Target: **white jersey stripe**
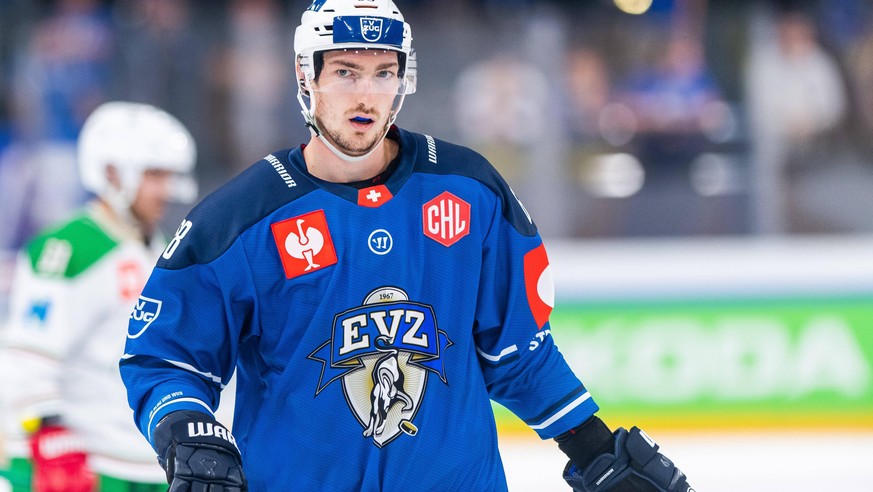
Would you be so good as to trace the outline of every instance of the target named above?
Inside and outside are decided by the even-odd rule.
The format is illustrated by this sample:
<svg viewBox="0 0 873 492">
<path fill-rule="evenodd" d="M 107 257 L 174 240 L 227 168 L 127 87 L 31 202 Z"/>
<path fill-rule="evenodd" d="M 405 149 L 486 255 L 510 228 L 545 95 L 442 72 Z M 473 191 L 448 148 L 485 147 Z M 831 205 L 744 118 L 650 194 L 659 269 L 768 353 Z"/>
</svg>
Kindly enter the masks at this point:
<svg viewBox="0 0 873 492">
<path fill-rule="evenodd" d="M 492 362 L 496 362 L 505 357 L 517 351 L 518 350 L 516 345 L 512 345 L 502 350 L 499 355 L 491 355 L 486 353 L 477 347 L 476 348 L 477 352 L 484 358 Z"/>
<path fill-rule="evenodd" d="M 214 415 L 211 409 L 207 404 L 202 401 L 198 399 L 192 398 L 178 398 L 169 401 L 158 406 L 151 412 L 151 416 L 149 420 L 148 427 L 148 439 L 150 443 L 152 439 L 151 434 L 152 424 L 154 417 L 160 410 L 170 405 L 179 403 L 184 402 L 189 402 L 198 404 L 203 406 L 210 415 Z"/>
<path fill-rule="evenodd" d="M 169 360 L 165 360 L 165 361 L 175 366 L 179 367 L 207 378 L 220 385 L 223 390 L 225 385 L 223 385 L 220 377 L 208 372 L 203 372 L 198 370 L 194 367 L 189 364 L 181 362 Z"/>
<path fill-rule="evenodd" d="M 551 425 L 578 406 L 590 398 L 590 394 L 586 390 L 586 392 L 540 424 L 529 426 L 534 430 L 543 429 Z"/>
<path fill-rule="evenodd" d="M 219 384 L 222 390 L 227 386 L 222 383 L 221 377 L 213 375 L 212 373 L 199 371 L 194 367 L 189 364 L 181 362 L 164 359 L 164 361 L 177 367 L 179 367 L 202 376 L 213 381 L 214 382 Z M 126 360 L 137 356 L 134 354 L 129 354 L 125 353 L 121 358 L 122 360 Z"/>
</svg>

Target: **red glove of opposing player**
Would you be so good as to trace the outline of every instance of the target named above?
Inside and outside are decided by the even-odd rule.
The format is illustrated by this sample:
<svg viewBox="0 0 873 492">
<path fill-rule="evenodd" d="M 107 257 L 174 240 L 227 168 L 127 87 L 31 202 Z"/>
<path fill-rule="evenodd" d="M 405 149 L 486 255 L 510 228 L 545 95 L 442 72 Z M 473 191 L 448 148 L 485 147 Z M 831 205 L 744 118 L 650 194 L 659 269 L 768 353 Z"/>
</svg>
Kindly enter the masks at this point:
<svg viewBox="0 0 873 492">
<path fill-rule="evenodd" d="M 33 492 L 91 492 L 95 489 L 96 478 L 88 466 L 84 445 L 80 438 L 64 427 L 56 425 L 44 425 L 30 436 L 30 445 L 34 468 L 33 485 Z"/>
</svg>

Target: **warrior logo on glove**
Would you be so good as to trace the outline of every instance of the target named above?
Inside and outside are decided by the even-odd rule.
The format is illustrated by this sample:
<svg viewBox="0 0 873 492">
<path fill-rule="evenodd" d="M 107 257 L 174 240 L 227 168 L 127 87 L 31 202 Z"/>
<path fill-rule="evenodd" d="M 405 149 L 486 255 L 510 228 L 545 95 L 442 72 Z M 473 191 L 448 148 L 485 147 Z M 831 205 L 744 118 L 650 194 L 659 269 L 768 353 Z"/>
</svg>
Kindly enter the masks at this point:
<svg viewBox="0 0 873 492">
<path fill-rule="evenodd" d="M 365 299 L 362 306 L 337 314 L 334 319 L 332 337 L 310 354 L 308 358 L 322 363 L 322 371 L 316 391 L 316 396 L 335 380 L 341 379 L 344 394 L 353 414 L 364 429 L 362 435 L 366 438 L 372 438 L 375 445 L 381 448 L 403 433 L 413 437 L 419 430 L 412 422 L 422 403 L 430 373 L 436 373 L 443 382 L 447 382 L 441 357 L 444 350 L 452 344 L 444 331 L 439 330 L 432 307 L 409 300 L 405 291 L 395 287 L 382 287 L 371 292 Z"/>
</svg>

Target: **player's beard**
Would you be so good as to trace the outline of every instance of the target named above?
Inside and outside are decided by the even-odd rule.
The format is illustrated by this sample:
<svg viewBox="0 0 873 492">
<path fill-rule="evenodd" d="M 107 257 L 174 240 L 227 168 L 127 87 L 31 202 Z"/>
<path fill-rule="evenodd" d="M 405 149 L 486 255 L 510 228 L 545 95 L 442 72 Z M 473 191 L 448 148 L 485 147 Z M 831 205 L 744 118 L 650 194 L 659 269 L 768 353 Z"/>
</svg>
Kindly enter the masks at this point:
<svg viewBox="0 0 873 492">
<path fill-rule="evenodd" d="M 363 133 L 352 130 L 344 132 L 335 129 L 326 124 L 316 115 L 316 120 L 322 131 L 338 150 L 347 155 L 353 157 L 364 155 L 371 151 L 380 144 L 387 130 L 388 124 L 386 120 L 380 124 L 382 120 L 379 112 L 374 109 L 369 109 L 361 105 L 351 114 L 359 112 L 372 115 L 374 122 L 372 130 L 379 128 L 379 130 L 372 133 Z M 368 137 L 363 140 L 355 137 L 357 133 Z"/>
<path fill-rule="evenodd" d="M 337 132 L 332 131 L 326 128 L 325 132 L 330 140 L 334 142 L 335 147 L 342 152 L 350 156 L 355 157 L 366 154 L 374 148 L 381 142 L 385 127 L 383 126 L 381 131 L 364 141 L 354 142 L 349 138 Z"/>
</svg>

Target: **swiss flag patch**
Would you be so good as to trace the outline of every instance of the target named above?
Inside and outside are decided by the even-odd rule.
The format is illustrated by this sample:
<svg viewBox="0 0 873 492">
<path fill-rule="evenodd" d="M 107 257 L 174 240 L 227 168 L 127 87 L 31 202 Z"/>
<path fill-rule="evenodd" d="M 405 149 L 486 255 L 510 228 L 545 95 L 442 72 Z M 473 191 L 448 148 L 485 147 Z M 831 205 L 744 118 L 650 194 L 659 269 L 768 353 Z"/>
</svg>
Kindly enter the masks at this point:
<svg viewBox="0 0 873 492">
<path fill-rule="evenodd" d="M 378 185 L 370 187 L 364 188 L 358 191 L 358 205 L 366 207 L 376 208 L 390 200 L 393 196 L 388 188 L 384 185 Z"/>
<path fill-rule="evenodd" d="M 271 228 L 280 256 L 286 277 L 290 279 L 336 264 L 337 260 L 336 252 L 331 238 L 323 209 L 271 224 Z"/>
<path fill-rule="evenodd" d="M 525 287 L 528 303 L 535 321 L 540 330 L 548 320 L 554 305 L 554 284 L 544 244 L 541 245 L 525 254 L 524 259 L 524 271 Z"/>
</svg>

